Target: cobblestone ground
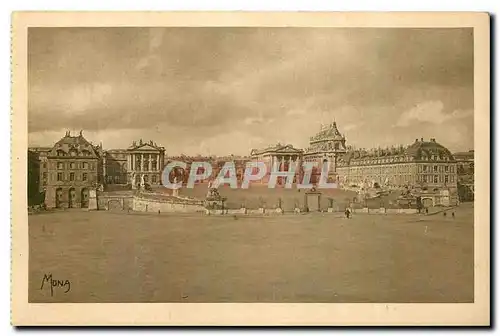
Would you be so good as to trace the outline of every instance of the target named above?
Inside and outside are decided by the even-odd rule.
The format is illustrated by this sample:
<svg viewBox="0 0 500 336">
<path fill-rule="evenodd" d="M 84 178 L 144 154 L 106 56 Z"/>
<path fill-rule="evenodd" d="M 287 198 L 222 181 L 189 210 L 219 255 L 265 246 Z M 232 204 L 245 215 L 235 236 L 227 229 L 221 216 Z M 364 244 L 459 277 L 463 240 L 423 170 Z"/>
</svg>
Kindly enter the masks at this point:
<svg viewBox="0 0 500 336">
<path fill-rule="evenodd" d="M 464 203 L 455 213 L 455 218 L 439 214 L 431 216 L 417 215 L 356 215 L 348 221 L 337 214 L 312 214 L 263 217 L 205 216 L 201 215 L 135 214 L 100 212 L 68 211 L 29 216 L 30 269 L 29 288 L 29 302 L 473 302 L 473 207 Z M 69 280 L 72 288 L 65 294 L 67 287 L 55 287 L 52 294 L 47 284 L 40 290 L 44 275 L 51 275 L 54 280 Z"/>
</svg>

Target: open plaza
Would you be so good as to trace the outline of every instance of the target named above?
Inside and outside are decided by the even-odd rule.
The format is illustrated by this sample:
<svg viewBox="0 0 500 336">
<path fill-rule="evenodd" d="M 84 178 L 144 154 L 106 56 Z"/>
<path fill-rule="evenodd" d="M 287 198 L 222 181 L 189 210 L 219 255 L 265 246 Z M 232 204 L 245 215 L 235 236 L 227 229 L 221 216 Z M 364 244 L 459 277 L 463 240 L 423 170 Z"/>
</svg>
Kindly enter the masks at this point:
<svg viewBox="0 0 500 336">
<path fill-rule="evenodd" d="M 464 203 L 447 211 L 446 218 L 442 209 L 431 214 L 397 215 L 354 214 L 349 220 L 340 213 L 322 213 L 284 214 L 280 216 L 207 216 L 203 214 L 155 213 L 117 211 L 91 211 L 71 209 L 29 215 L 29 302 L 333 302 L 407 302 L 474 302 L 474 232 L 472 203 Z M 45 275 L 62 282 L 68 280 L 72 289 L 65 293 L 65 288 L 41 288 Z"/>
</svg>

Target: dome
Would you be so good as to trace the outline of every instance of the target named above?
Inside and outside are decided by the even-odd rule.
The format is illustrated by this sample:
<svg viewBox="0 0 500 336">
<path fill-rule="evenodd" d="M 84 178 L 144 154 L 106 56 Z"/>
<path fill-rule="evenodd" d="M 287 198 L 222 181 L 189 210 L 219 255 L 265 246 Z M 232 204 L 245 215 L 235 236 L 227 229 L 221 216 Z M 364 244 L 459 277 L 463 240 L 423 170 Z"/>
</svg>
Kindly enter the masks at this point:
<svg viewBox="0 0 500 336">
<path fill-rule="evenodd" d="M 416 139 L 416 141 L 406 149 L 406 154 L 413 157 L 416 160 L 432 160 L 430 159 L 441 160 L 454 161 L 454 158 L 452 154 L 447 148 L 440 144 L 436 142 L 435 138 L 431 138 L 430 141 L 425 141 Z"/>
</svg>

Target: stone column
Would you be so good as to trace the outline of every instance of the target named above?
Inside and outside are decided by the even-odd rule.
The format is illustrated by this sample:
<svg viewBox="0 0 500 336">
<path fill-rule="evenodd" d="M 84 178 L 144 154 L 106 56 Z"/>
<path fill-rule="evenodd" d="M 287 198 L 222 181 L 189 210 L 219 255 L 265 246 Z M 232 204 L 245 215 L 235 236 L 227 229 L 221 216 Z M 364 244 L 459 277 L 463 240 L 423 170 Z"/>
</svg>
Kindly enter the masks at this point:
<svg viewBox="0 0 500 336">
<path fill-rule="evenodd" d="M 141 171 L 144 171 L 145 170 L 144 163 L 144 155 L 145 154 L 141 153 L 141 161 L 140 165 L 141 167 Z"/>
<path fill-rule="evenodd" d="M 152 169 L 152 156 L 153 155 L 149 154 L 148 167 L 148 171 L 151 171 Z"/>
<path fill-rule="evenodd" d="M 160 169 L 160 164 L 159 166 L 160 158 L 160 154 L 157 154 L 156 157 L 157 157 L 156 164 L 156 171 L 159 171 Z"/>
</svg>

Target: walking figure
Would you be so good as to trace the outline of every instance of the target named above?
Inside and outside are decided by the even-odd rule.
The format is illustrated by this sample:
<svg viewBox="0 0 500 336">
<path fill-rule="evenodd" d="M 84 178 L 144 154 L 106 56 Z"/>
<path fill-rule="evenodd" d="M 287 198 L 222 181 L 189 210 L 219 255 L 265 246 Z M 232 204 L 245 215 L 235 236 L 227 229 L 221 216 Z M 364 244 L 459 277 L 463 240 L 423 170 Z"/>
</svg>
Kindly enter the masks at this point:
<svg viewBox="0 0 500 336">
<path fill-rule="evenodd" d="M 346 209 L 345 212 L 346 218 L 349 219 L 350 217 L 350 213 L 349 209 Z"/>
<path fill-rule="evenodd" d="M 427 208 L 425 210 L 427 215 L 429 213 L 429 209 Z"/>
<path fill-rule="evenodd" d="M 447 213 L 445 212 L 443 214 L 445 218 L 447 215 Z"/>
<path fill-rule="evenodd" d="M 455 218 L 455 214 L 456 213 L 452 212 L 452 218 Z"/>
</svg>

